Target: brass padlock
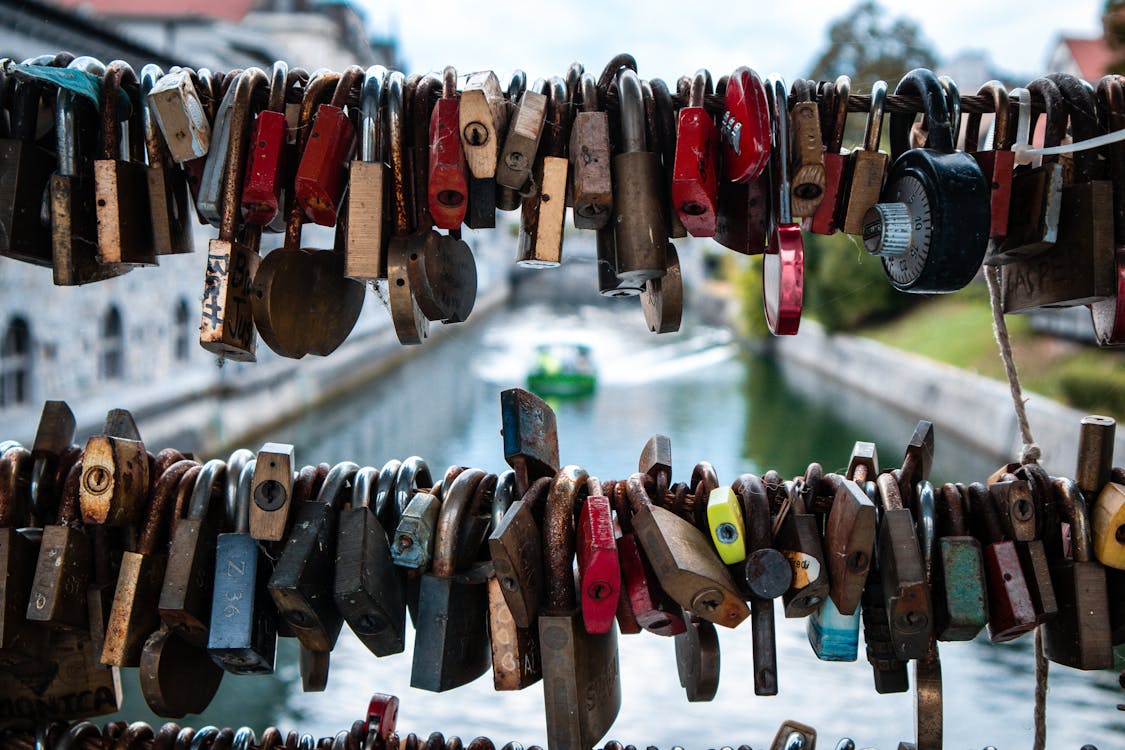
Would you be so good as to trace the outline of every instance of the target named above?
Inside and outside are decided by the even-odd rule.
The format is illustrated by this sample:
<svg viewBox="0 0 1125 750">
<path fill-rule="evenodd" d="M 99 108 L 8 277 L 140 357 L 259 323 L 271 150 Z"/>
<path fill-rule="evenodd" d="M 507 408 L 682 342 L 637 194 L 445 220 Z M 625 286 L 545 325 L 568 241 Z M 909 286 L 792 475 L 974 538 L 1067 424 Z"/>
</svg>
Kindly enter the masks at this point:
<svg viewBox="0 0 1125 750">
<path fill-rule="evenodd" d="M 885 100 L 887 89 L 887 83 L 881 80 L 873 83 L 870 95 L 871 105 L 866 125 L 863 148 L 852 151 L 847 158 L 844 181 L 845 187 L 842 208 L 842 231 L 848 234 L 859 235 L 863 234 L 863 219 L 867 211 L 879 201 L 890 156 L 879 149 Z"/>
<path fill-rule="evenodd" d="M 291 444 L 271 443 L 264 444 L 257 454 L 251 495 L 253 502 L 250 507 L 249 521 L 251 537 L 261 541 L 281 542 L 284 536 L 289 515 L 293 507 L 292 496 L 296 465 L 294 461 L 294 448 Z"/>
<path fill-rule="evenodd" d="M 583 74 L 580 81 L 581 97 L 581 110 L 576 114 L 570 138 L 569 155 L 573 180 L 573 219 L 575 228 L 600 230 L 608 224 L 613 204 L 612 181 L 610 172 L 611 154 L 608 113 L 599 110 L 598 91 L 593 77 L 588 74 Z"/>
<path fill-rule="evenodd" d="M 116 526 L 136 525 L 151 483 L 149 458 L 131 415 L 123 410 L 112 410 L 107 416 L 102 434 L 89 438 L 83 454 L 80 499 L 83 520 L 88 523 Z"/>
<path fill-rule="evenodd" d="M 566 210 L 566 195 L 569 172 L 565 134 L 567 101 L 565 84 L 559 77 L 553 77 L 544 83 L 542 89 L 547 97 L 545 131 L 532 170 L 532 191 L 523 199 L 517 250 L 517 264 L 523 267 L 547 268 L 558 266 L 562 261 L 563 228 Z"/>
<path fill-rule="evenodd" d="M 154 64 L 149 64 L 142 67 L 140 86 L 144 141 L 147 163 L 146 171 L 154 250 L 156 255 L 189 253 L 193 251 L 192 218 L 188 197 L 188 187 L 185 173 L 171 158 L 164 140 L 159 131 L 152 101 L 149 95 L 164 72 Z"/>
</svg>

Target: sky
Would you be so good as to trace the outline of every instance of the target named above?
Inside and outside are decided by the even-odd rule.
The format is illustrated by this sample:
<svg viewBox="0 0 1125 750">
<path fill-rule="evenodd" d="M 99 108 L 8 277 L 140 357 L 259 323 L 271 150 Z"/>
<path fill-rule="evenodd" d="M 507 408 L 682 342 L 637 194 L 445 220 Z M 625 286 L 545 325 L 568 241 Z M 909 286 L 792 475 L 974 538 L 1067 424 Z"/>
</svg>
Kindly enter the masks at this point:
<svg viewBox="0 0 1125 750">
<path fill-rule="evenodd" d="M 813 0 L 766 3 L 756 0 L 714 2 L 710 0 L 651 0 L 623 3 L 610 0 L 568 0 L 561 2 L 478 0 L 457 3 L 446 0 L 356 0 L 367 9 L 374 32 L 397 31 L 409 72 L 438 71 L 447 64 L 457 65 L 461 73 L 490 68 L 501 74 L 521 66 L 531 79 L 545 75 L 562 75 L 575 59 L 596 72 L 616 53 L 626 51 L 636 56 L 641 76 L 671 80 L 705 66 L 717 76 L 746 64 L 764 75 L 776 71 L 788 79 L 807 73 L 825 44 L 828 24 L 854 6 L 854 1 Z M 882 0 L 891 15 L 906 15 L 916 20 L 940 57 L 945 59 L 967 49 L 988 49 L 997 68 L 1021 76 L 1043 72 L 1048 52 L 1060 34 L 1087 36 L 1099 34 L 1103 0 L 942 0 L 930 6 L 907 0 Z M 920 8 L 933 7 L 923 16 Z"/>
</svg>

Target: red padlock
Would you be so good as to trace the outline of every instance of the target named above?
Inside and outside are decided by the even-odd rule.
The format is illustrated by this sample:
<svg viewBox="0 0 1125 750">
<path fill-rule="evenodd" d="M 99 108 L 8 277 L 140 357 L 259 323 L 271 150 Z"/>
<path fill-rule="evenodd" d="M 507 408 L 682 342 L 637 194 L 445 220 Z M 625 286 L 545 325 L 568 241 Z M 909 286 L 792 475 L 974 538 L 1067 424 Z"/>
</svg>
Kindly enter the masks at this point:
<svg viewBox="0 0 1125 750">
<path fill-rule="evenodd" d="M 627 598 L 636 623 L 642 628 L 657 635 L 673 636 L 685 631 L 686 627 L 682 617 L 682 610 L 660 586 L 633 533 L 627 526 L 625 532 L 617 540 L 617 544 L 623 587 L 623 598 Z M 615 488 L 614 504 L 617 520 L 627 523 L 629 518 L 628 503 L 625 493 L 625 482 L 618 482 Z"/>
<path fill-rule="evenodd" d="M 978 96 L 991 96 L 995 113 L 993 147 L 989 150 L 977 150 L 981 117 L 979 113 L 969 113 L 965 135 L 965 152 L 970 154 L 980 166 L 990 186 L 990 247 L 998 247 L 1007 236 L 1014 164 L 1014 153 L 1011 149 L 1014 135 L 1009 129 L 1009 99 L 1007 91 L 999 81 L 988 81 L 978 91 Z"/>
<path fill-rule="evenodd" d="M 295 178 L 295 196 L 305 216 L 314 224 L 334 227 L 346 184 L 347 168 L 353 156 L 356 141 L 354 127 L 344 109 L 352 89 L 358 90 L 363 78 L 363 69 L 353 64 L 342 74 L 330 102 L 319 106 Z"/>
<path fill-rule="evenodd" d="M 687 106 L 680 109 L 671 188 L 673 203 L 684 227 L 694 237 L 711 237 L 715 235 L 718 192 L 718 131 L 712 117 L 704 108 L 704 97 L 712 92 L 711 74 L 705 70 L 698 70 L 692 82 Z"/>
<path fill-rule="evenodd" d="M 245 223 L 258 226 L 266 226 L 275 219 L 282 203 L 283 165 L 288 137 L 288 129 L 285 115 L 286 95 L 291 78 L 288 66 L 284 61 L 278 61 L 273 65 L 267 108 L 259 113 L 255 121 L 250 153 L 246 169 L 242 200 L 242 210 Z"/>
<path fill-rule="evenodd" d="M 590 494 L 583 504 L 579 514 L 577 533 L 577 555 L 581 611 L 587 633 L 608 633 L 612 627 L 617 612 L 621 586 L 621 570 L 613 528 L 612 509 L 609 499 L 603 494 L 601 484 L 592 476 L 588 481 Z"/>
<path fill-rule="evenodd" d="M 464 221 L 468 204 L 468 175 L 460 138 L 459 111 L 459 102 L 455 69 L 451 65 L 444 68 L 442 96 L 435 105 L 429 121 L 429 147 L 428 204 L 436 226 L 443 229 L 457 229 Z"/>
<path fill-rule="evenodd" d="M 382 739 L 382 745 L 385 747 L 396 728 L 399 705 L 399 698 L 393 695 L 380 693 L 374 693 L 370 700 L 363 732 L 367 738 L 364 747 L 374 747 L 376 738 Z"/>
<path fill-rule="evenodd" d="M 822 86 L 820 98 L 822 117 L 826 119 L 830 116 L 831 120 L 826 122 L 822 121 L 822 132 L 828 135 L 824 154 L 825 186 L 823 198 L 814 215 L 805 221 L 807 230 L 817 234 L 830 235 L 839 231 L 838 220 L 843 191 L 843 177 L 846 169 L 847 155 L 842 149 L 850 92 L 850 77 L 841 74 L 836 81 Z"/>
<path fill-rule="evenodd" d="M 756 178 L 764 169 L 769 159 L 771 149 L 769 108 L 766 89 L 757 73 L 748 67 L 740 67 L 730 75 L 725 91 L 725 109 L 721 124 L 721 136 L 725 178 L 738 182 L 748 182 Z"/>
<path fill-rule="evenodd" d="M 772 146 L 774 155 L 771 172 L 771 191 L 773 208 L 770 214 L 770 240 L 763 261 L 763 301 L 767 325 L 775 335 L 795 335 L 798 331 L 803 304 L 803 236 L 799 225 L 793 223 L 790 208 L 790 186 L 787 168 L 788 162 L 787 87 L 781 79 L 766 81 L 771 93 L 769 101 L 772 118 Z"/>
</svg>

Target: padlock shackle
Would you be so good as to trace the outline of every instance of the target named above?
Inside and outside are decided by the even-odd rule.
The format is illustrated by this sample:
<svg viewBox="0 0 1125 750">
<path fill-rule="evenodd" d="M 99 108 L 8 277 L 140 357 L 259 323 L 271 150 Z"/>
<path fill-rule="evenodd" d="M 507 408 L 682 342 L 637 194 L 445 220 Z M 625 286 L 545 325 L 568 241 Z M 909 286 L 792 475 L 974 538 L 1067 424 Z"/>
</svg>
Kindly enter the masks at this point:
<svg viewBox="0 0 1125 750">
<path fill-rule="evenodd" d="M 119 94 L 123 89 L 128 96 L 128 89 L 137 87 L 138 81 L 136 74 L 129 63 L 119 59 L 108 63 L 103 79 L 101 90 L 102 114 L 102 159 L 111 160 L 128 160 L 130 154 L 123 152 L 118 112 Z M 139 102 L 130 96 L 130 103 L 135 107 Z M 132 116 L 129 121 L 132 132 Z"/>
<path fill-rule="evenodd" d="M 10 528 L 22 525 L 23 517 L 27 510 L 27 482 L 33 464 L 31 453 L 21 446 L 7 450 L 0 459 L 0 528 Z"/>
<path fill-rule="evenodd" d="M 373 490 L 374 494 L 368 499 L 368 503 L 384 527 L 393 529 L 398 523 L 399 510 L 395 502 L 394 490 L 397 477 L 402 462 L 396 459 L 391 459 L 385 463 L 380 470 Z"/>
<path fill-rule="evenodd" d="M 703 108 L 705 104 L 705 97 L 713 92 L 712 76 L 709 70 L 702 68 L 697 70 L 691 80 L 688 97 L 688 101 L 687 106 L 694 108 Z"/>
<path fill-rule="evenodd" d="M 845 75 L 840 75 L 830 86 L 831 98 L 835 105 L 831 110 L 833 117 L 827 130 L 831 135 L 828 143 L 827 153 L 837 154 L 841 152 L 845 133 L 851 87 L 851 79 Z"/>
<path fill-rule="evenodd" d="M 432 228 L 432 217 L 428 208 L 428 185 L 429 131 L 434 105 L 434 93 L 442 83 L 441 79 L 433 75 L 426 75 L 417 82 L 410 104 L 410 113 L 412 133 L 412 145 L 410 162 L 413 174 L 413 205 L 414 211 L 412 231 L 417 233 Z"/>
<path fill-rule="evenodd" d="M 610 85 L 616 81 L 619 85 L 620 72 L 625 69 L 630 70 L 636 74 L 637 68 L 637 64 L 635 58 L 630 54 L 624 52 L 613 57 L 607 63 L 598 79 L 597 86 L 599 91 L 603 94 L 609 90 Z"/>
<path fill-rule="evenodd" d="M 289 67 L 285 61 L 278 60 L 274 62 L 270 74 L 269 91 L 266 110 L 281 113 L 285 113 L 287 92 L 289 81 Z"/>
<path fill-rule="evenodd" d="M 950 114 L 951 132 L 952 141 L 955 147 L 959 140 L 961 124 L 961 101 L 959 88 L 954 80 L 949 75 L 941 75 L 939 80 L 946 95 L 947 106 Z"/>
<path fill-rule="evenodd" d="M 401 463 L 396 475 L 393 493 L 394 503 L 399 516 L 411 501 L 418 488 L 429 488 L 434 486 L 429 468 L 425 460 L 418 456 L 410 456 Z"/>
<path fill-rule="evenodd" d="M 944 524 L 941 536 L 968 536 L 961 491 L 955 484 L 947 483 L 942 486 L 942 506 L 943 512 L 939 515 L 943 516 Z"/>
<path fill-rule="evenodd" d="M 455 571 L 458 552 L 457 546 L 459 531 L 469 513 L 471 501 L 476 487 L 485 478 L 485 471 L 474 468 L 470 468 L 461 472 L 453 482 L 445 491 L 434 534 L 435 538 L 431 572 L 435 576 L 445 578 L 451 577 Z"/>
<path fill-rule="evenodd" d="M 184 459 L 173 464 L 160 475 L 151 492 L 151 500 L 140 536 L 137 552 L 142 555 L 152 555 L 156 553 L 161 539 L 162 526 L 167 526 L 169 539 L 176 520 L 173 513 L 174 503 L 182 477 L 193 467 L 198 465 L 196 461 Z"/>
<path fill-rule="evenodd" d="M 516 105 L 516 99 L 520 98 L 525 91 L 527 86 L 527 78 L 526 73 L 522 70 L 516 69 L 513 72 L 506 91 L 506 95 L 509 100 L 510 105 Z"/>
<path fill-rule="evenodd" d="M 770 174 L 772 209 L 769 214 L 769 224 L 771 228 L 792 223 L 790 195 L 789 164 L 789 143 L 787 89 L 783 78 L 775 74 L 766 78 L 765 83 L 771 123 L 771 170 Z"/>
<path fill-rule="evenodd" d="M 731 486 L 738 497 L 741 505 L 746 533 L 746 554 L 770 547 L 772 543 L 772 527 L 770 521 L 770 513 L 769 502 L 765 487 L 761 479 L 753 474 L 747 473 L 739 476 Z"/>
<path fill-rule="evenodd" d="M 904 508 L 898 482 L 893 472 L 887 471 L 879 475 L 875 481 L 879 489 L 881 502 L 885 511 L 900 510 Z"/>
<path fill-rule="evenodd" d="M 1029 123 L 1028 145 L 1031 145 L 1038 120 L 1034 105 L 1041 104 L 1046 120 L 1043 143 L 1044 147 L 1059 146 L 1066 133 L 1068 114 L 1062 94 L 1055 82 L 1048 77 L 1040 77 L 1028 84 L 1027 89 L 1030 93 L 1032 104 Z M 1057 162 L 1058 157 L 1053 155 L 1043 156 L 1043 163 Z"/>
<path fill-rule="evenodd" d="M 567 115 L 569 104 L 565 82 L 562 78 L 555 76 L 547 80 L 545 87 L 548 100 L 543 135 L 543 153 L 548 156 L 565 158 L 569 135 L 569 129 L 567 125 Z"/>
<path fill-rule="evenodd" d="M 388 73 L 383 65 L 372 65 L 365 71 L 360 99 L 359 160 L 365 162 L 383 162 L 385 158 L 382 109 L 384 86 Z"/>
<path fill-rule="evenodd" d="M 595 112 L 599 111 L 599 100 L 597 86 L 593 77 L 587 73 L 583 73 L 580 79 L 579 85 L 581 96 L 581 106 L 583 112 Z"/>
<path fill-rule="evenodd" d="M 56 97 L 55 116 L 55 126 L 56 148 L 58 159 L 58 175 L 63 176 L 76 176 L 78 172 L 78 113 L 81 100 L 80 95 L 66 89 L 60 89 Z M 104 75 L 105 67 L 98 59 L 88 56 L 81 56 L 76 58 L 69 64 L 68 68 L 80 70 L 99 76 Z"/>
<path fill-rule="evenodd" d="M 870 94 L 871 103 L 865 127 L 864 144 L 864 150 L 872 152 L 878 152 L 880 144 L 887 88 L 887 82 L 878 79 L 872 86 Z"/>
<path fill-rule="evenodd" d="M 241 216 L 242 191 L 245 171 L 245 165 L 253 114 L 251 110 L 253 93 L 259 88 L 268 84 L 263 71 L 254 66 L 240 73 L 233 89 L 234 93 L 228 130 L 228 150 L 222 177 L 221 212 L 219 234 L 221 240 L 233 242 Z M 237 476 L 232 482 L 237 485 Z"/>
<path fill-rule="evenodd" d="M 225 480 L 227 473 L 227 463 L 218 459 L 212 459 L 205 463 L 196 479 L 188 507 L 187 518 L 191 520 L 202 520 L 205 516 L 217 490 Z"/>
<path fill-rule="evenodd" d="M 447 99 L 454 99 L 458 97 L 457 76 L 456 68 L 452 65 L 448 65 L 443 68 L 442 75 L 442 88 L 441 97 Z"/>
<path fill-rule="evenodd" d="M 359 469 L 358 465 L 350 461 L 342 461 L 334 465 L 329 471 L 317 496 L 316 502 L 329 504 L 334 510 L 338 511 L 344 502 L 345 496 L 349 491 L 349 485 L 354 485 L 354 478 Z"/>
<path fill-rule="evenodd" d="M 646 150 L 645 125 L 645 111 L 643 93 L 640 81 L 635 72 L 628 68 L 622 68 L 617 76 L 617 86 L 620 112 L 619 117 L 621 136 L 621 153 L 642 152 Z"/>
<path fill-rule="evenodd" d="M 491 512 L 492 518 L 492 529 L 497 528 L 507 511 L 515 501 L 515 471 L 508 469 L 499 474 L 494 492 Z"/>
<path fill-rule="evenodd" d="M 231 750 L 251 750 L 251 746 L 257 744 L 257 738 L 254 730 L 247 726 L 243 726 L 236 730 L 232 741 Z M 263 745 L 265 744 L 263 735 Z"/>
<path fill-rule="evenodd" d="M 350 65 L 340 74 L 329 104 L 338 109 L 342 110 L 347 106 L 353 92 L 358 93 L 364 79 L 364 69 L 357 65 Z"/>
<path fill-rule="evenodd" d="M 573 565 L 576 543 L 576 532 L 573 512 L 585 490 L 589 476 L 584 469 L 576 465 L 568 465 L 561 468 L 556 474 L 549 493 L 543 521 L 544 572 L 546 589 L 545 615 L 562 615 L 575 610 L 578 606 L 573 573 Z"/>
<path fill-rule="evenodd" d="M 1071 478 L 1054 478 L 1051 483 L 1051 487 L 1056 506 L 1061 510 L 1061 514 L 1070 523 L 1071 556 L 1075 562 L 1089 562 L 1093 561 L 1093 533 L 1087 503 L 1077 483 Z"/>
<path fill-rule="evenodd" d="M 173 518 L 173 526 L 186 516 L 191 497 L 193 493 L 195 484 L 203 466 L 197 463 L 185 472 L 177 486 L 174 509 L 172 514 Z"/>
<path fill-rule="evenodd" d="M 379 472 L 374 467 L 367 466 L 359 468 L 353 479 L 353 486 L 351 500 L 351 508 L 367 507 L 374 511 L 375 508 L 372 495 L 377 491 Z"/>
<path fill-rule="evenodd" d="M 1098 120 L 1096 98 L 1095 93 L 1088 88 L 1088 84 L 1070 74 L 1060 73 L 1052 73 L 1047 76 L 1058 85 L 1070 117 L 1070 129 L 1075 143 L 1102 135 L 1103 129 Z M 1080 183 L 1105 178 L 1106 171 L 1101 149 L 1075 151 L 1073 155 L 1074 173 L 1074 183 Z"/>
<path fill-rule="evenodd" d="M 226 528 L 232 528 L 236 525 L 239 512 L 239 494 L 242 475 L 247 465 L 254 465 L 256 458 L 255 454 L 248 449 L 240 448 L 231 453 L 226 462 L 227 469 L 225 479 L 225 502 L 224 506 Z"/>
<path fill-rule="evenodd" d="M 922 555 L 927 584 L 932 582 L 934 560 L 936 556 L 936 501 L 934 488 L 930 482 L 925 480 L 917 484 L 913 515 L 916 524 L 919 545 Z"/>
<path fill-rule="evenodd" d="M 602 483 L 598 477 L 590 475 L 587 480 L 587 497 L 605 497 Z"/>
<path fill-rule="evenodd" d="M 341 73 L 331 71 L 317 72 L 310 80 L 305 89 L 300 108 L 297 141 L 298 150 L 297 159 L 303 153 L 315 118 L 316 112 L 321 104 L 328 103 L 334 99 L 343 77 Z M 348 91 L 345 87 L 343 97 Z"/>
<path fill-rule="evenodd" d="M 142 112 L 145 149 L 149 167 L 168 164 L 169 158 L 167 148 L 162 135 L 159 130 L 154 110 L 154 105 L 149 98 L 148 94 L 164 74 L 163 70 L 156 64 L 150 63 L 142 67 L 140 77 L 140 97 Z"/>
<path fill-rule="evenodd" d="M 243 534 L 249 534 L 249 517 L 252 493 L 254 473 L 256 465 L 256 458 L 245 463 L 239 475 L 236 497 L 232 520 L 230 523 L 229 528 L 232 533 Z"/>
<path fill-rule="evenodd" d="M 405 140 L 404 77 L 400 71 L 391 71 L 387 77 L 384 87 L 383 97 L 386 101 L 386 147 L 393 190 L 393 231 L 395 236 L 401 237 L 410 232 L 412 221 L 412 196 L 407 188 L 408 180 Z"/>
<path fill-rule="evenodd" d="M 575 61 L 568 67 L 567 72 L 564 77 L 568 104 L 573 105 L 579 92 L 579 87 L 582 76 L 585 74 L 585 69 L 582 63 Z"/>
<path fill-rule="evenodd" d="M 80 502 L 80 482 L 82 471 L 81 455 L 78 460 L 72 465 L 66 476 L 60 500 L 56 523 L 60 526 L 69 526 L 81 521 Z"/>
<path fill-rule="evenodd" d="M 949 112 L 946 91 L 937 76 L 930 69 L 918 68 L 907 73 L 898 84 L 894 93 L 898 95 L 914 96 L 922 99 L 923 111 L 928 125 L 927 148 L 944 153 L 951 153 L 955 150 L 952 125 Z M 910 148 L 909 139 L 910 130 L 915 118 L 914 114 L 891 113 L 889 126 L 892 162 L 896 160 Z"/>
</svg>

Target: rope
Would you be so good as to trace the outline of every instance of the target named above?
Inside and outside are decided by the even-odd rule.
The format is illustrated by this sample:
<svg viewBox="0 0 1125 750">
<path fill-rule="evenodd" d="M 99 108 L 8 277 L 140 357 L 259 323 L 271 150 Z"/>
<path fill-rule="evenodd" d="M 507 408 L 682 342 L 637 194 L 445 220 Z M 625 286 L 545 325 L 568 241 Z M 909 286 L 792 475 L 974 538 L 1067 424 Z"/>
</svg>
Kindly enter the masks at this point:
<svg viewBox="0 0 1125 750">
<path fill-rule="evenodd" d="M 999 270 L 994 266 L 985 266 L 985 274 L 989 291 L 994 333 L 1006 374 L 1023 444 L 1019 463 L 1038 463 L 1042 451 L 1033 439 L 1026 411 L 1026 404 L 1014 359 L 1010 338 L 1001 304 L 999 288 Z M 1044 750 L 1046 746 L 1046 697 L 1048 686 L 1048 662 L 1044 652 L 1042 628 L 1036 627 L 1034 639 L 1036 683 L 1034 701 L 1034 750 Z"/>
</svg>

